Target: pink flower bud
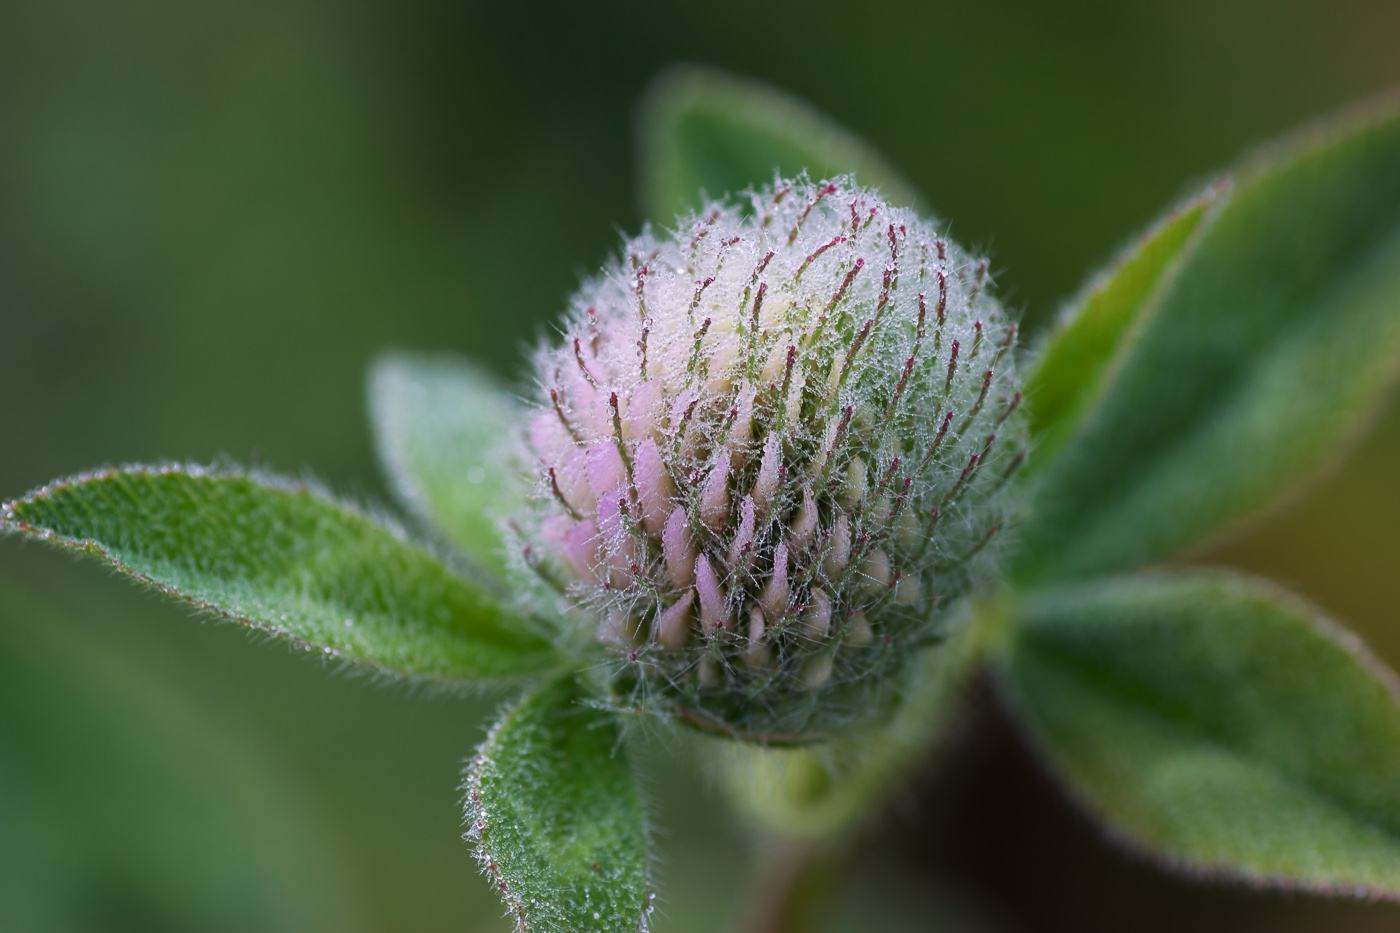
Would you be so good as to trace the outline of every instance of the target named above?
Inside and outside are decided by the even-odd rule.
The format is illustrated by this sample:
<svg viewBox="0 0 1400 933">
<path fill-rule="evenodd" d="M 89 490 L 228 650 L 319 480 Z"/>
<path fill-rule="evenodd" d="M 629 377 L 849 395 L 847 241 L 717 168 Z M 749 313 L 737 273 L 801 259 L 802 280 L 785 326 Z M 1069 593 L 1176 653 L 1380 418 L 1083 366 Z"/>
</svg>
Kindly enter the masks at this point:
<svg viewBox="0 0 1400 933">
<path fill-rule="evenodd" d="M 746 452 L 752 440 L 752 429 L 756 388 L 749 384 L 739 391 L 735 404 L 735 416 L 725 443 L 739 455 L 739 459 L 742 460 L 742 454 Z"/>
<path fill-rule="evenodd" d="M 716 462 L 705 482 L 699 501 L 699 516 L 701 523 L 713 532 L 719 530 L 729 517 L 729 491 L 728 486 L 731 461 L 731 455 L 728 449 L 724 449 L 720 453 Z"/>
<path fill-rule="evenodd" d="M 748 643 L 744 656 L 745 663 L 750 667 L 759 667 L 767 665 L 771 660 L 771 648 L 763 642 L 766 626 L 763 612 L 756 606 L 749 608 Z"/>
<path fill-rule="evenodd" d="M 528 431 L 529 445 L 535 456 L 540 462 L 552 465 L 565 453 L 572 449 L 572 441 L 563 425 L 554 412 L 546 412 L 536 416 L 531 420 Z"/>
<path fill-rule="evenodd" d="M 836 580 L 842 575 L 850 561 L 851 545 L 850 523 L 847 515 L 841 514 L 837 518 L 827 545 L 826 556 L 823 562 L 823 571 L 829 580 Z"/>
<path fill-rule="evenodd" d="M 818 526 L 818 508 L 811 488 L 805 485 L 802 489 L 802 502 L 795 516 L 789 525 L 789 539 L 794 550 L 803 551 L 814 543 Z"/>
<path fill-rule="evenodd" d="M 829 632 L 831 624 L 832 608 L 830 599 L 825 590 L 815 586 L 809 593 L 809 602 L 802 616 L 802 627 L 807 636 L 816 641 L 824 640 Z"/>
<path fill-rule="evenodd" d="M 754 550 L 755 516 L 755 506 L 752 496 L 745 496 L 741 506 L 741 519 L 737 530 L 733 536 L 728 554 L 728 564 L 731 570 L 740 569 L 748 563 L 748 559 Z"/>
<path fill-rule="evenodd" d="M 625 486 L 619 485 L 599 498 L 597 513 L 597 526 L 604 550 L 615 575 L 613 585 L 624 585 L 638 559 L 636 543 L 631 534 L 626 519 L 627 496 Z"/>
<path fill-rule="evenodd" d="M 626 471 L 624 463 L 615 443 L 605 440 L 594 445 L 588 449 L 586 463 L 586 476 L 588 484 L 595 497 L 601 497 L 625 481 Z"/>
<path fill-rule="evenodd" d="M 695 580 L 695 567 L 697 552 L 687 516 L 683 507 L 677 507 L 672 511 L 665 524 L 662 537 L 664 558 L 671 583 L 677 588 L 689 588 Z"/>
<path fill-rule="evenodd" d="M 565 534 L 563 540 L 563 556 L 579 579 L 589 579 L 597 573 L 599 562 L 599 550 L 600 538 L 597 526 L 591 519 L 574 524 Z"/>
<path fill-rule="evenodd" d="M 552 515 L 545 519 L 541 526 L 541 538 L 548 552 L 558 560 L 567 563 L 571 562 L 566 550 L 566 541 L 568 533 L 578 522 L 566 515 Z"/>
<path fill-rule="evenodd" d="M 662 534 L 666 520 L 671 510 L 671 504 L 675 489 L 663 462 L 659 447 L 653 440 L 646 440 L 637 447 L 634 457 L 634 474 L 642 519 L 648 532 L 654 535 Z"/>
<path fill-rule="evenodd" d="M 662 647 L 671 650 L 677 650 L 683 647 L 689 636 L 691 620 L 691 609 L 694 599 L 694 590 L 686 590 L 676 602 L 664 610 L 660 618 L 657 629 L 657 640 Z"/>
<path fill-rule="evenodd" d="M 781 463 L 781 441 L 774 435 L 770 435 L 765 443 L 759 473 L 752 492 L 753 499 L 760 515 L 766 515 L 773 505 L 779 490 Z"/>
<path fill-rule="evenodd" d="M 653 379 L 641 383 L 633 390 L 627 406 L 628 419 L 625 423 L 628 441 L 636 443 L 655 438 L 661 429 L 661 419 L 664 415 L 664 390 L 660 380 Z"/>
<path fill-rule="evenodd" d="M 510 525 L 553 561 L 523 561 L 540 579 L 527 596 L 552 603 L 541 614 L 581 620 L 625 663 L 596 667 L 618 671 L 617 695 L 644 699 L 648 709 L 691 708 L 735 735 L 817 738 L 877 707 L 875 689 L 845 689 L 858 679 L 886 677 L 940 630 L 946 612 L 996 570 L 995 532 L 1011 513 L 1007 477 L 1023 461 L 1026 430 L 1015 371 L 1014 329 L 993 297 L 979 262 L 939 235 L 936 226 L 845 178 L 815 184 L 803 177 L 708 205 L 669 234 L 650 230 L 624 245 L 621 259 L 583 287 L 563 325 L 563 343 L 538 351 L 539 410 L 520 430 L 517 461 L 532 471 L 537 495 Z"/>
<path fill-rule="evenodd" d="M 699 598 L 702 627 L 706 634 L 711 634 L 719 628 L 729 628 L 731 619 L 726 607 L 726 594 L 706 555 L 702 554 L 695 560 L 695 590 Z"/>
<path fill-rule="evenodd" d="M 790 598 L 790 588 L 788 578 L 788 565 L 789 561 L 788 544 L 780 541 L 775 550 L 772 575 L 763 590 L 759 598 L 759 604 L 769 620 L 774 623 L 781 619 L 788 609 Z"/>
<path fill-rule="evenodd" d="M 556 472 L 557 481 L 562 494 L 569 507 L 578 515 L 589 515 L 596 510 L 596 496 L 587 478 L 588 451 L 576 448 L 566 455 L 563 462 Z"/>
</svg>

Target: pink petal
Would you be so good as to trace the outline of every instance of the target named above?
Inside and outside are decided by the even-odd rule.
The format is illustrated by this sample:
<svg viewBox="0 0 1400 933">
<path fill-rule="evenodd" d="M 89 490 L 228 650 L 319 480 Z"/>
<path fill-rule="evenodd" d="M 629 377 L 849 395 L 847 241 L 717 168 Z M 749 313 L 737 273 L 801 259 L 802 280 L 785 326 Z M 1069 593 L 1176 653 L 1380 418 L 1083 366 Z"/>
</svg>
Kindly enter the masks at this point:
<svg viewBox="0 0 1400 933">
<path fill-rule="evenodd" d="M 586 472 L 588 456 L 585 450 L 574 447 L 565 457 L 562 463 L 556 471 L 556 479 L 563 497 L 570 507 L 580 515 L 588 515 L 596 510 L 596 497 L 587 480 Z"/>
<path fill-rule="evenodd" d="M 700 521 L 712 531 L 718 531 L 727 519 L 729 511 L 729 492 L 728 487 L 731 459 L 731 453 L 726 449 L 721 451 L 715 465 L 706 480 L 701 495 L 698 509 Z"/>
<path fill-rule="evenodd" d="M 738 530 L 732 540 L 728 556 L 729 567 L 734 568 L 747 561 L 752 555 L 754 540 L 755 518 L 755 505 L 752 496 L 745 496 L 741 506 L 741 519 Z"/>
<path fill-rule="evenodd" d="M 683 507 L 678 506 L 672 511 L 665 524 L 662 535 L 663 554 L 669 575 L 677 587 L 689 587 L 694 581 L 694 567 L 696 559 L 696 550 L 687 515 Z"/>
<path fill-rule="evenodd" d="M 673 650 L 683 647 L 689 635 L 691 619 L 690 611 L 694 600 L 694 590 L 687 590 L 681 598 L 662 613 L 657 628 L 657 641 L 665 648 Z"/>
<path fill-rule="evenodd" d="M 586 463 L 586 474 L 588 485 L 595 496 L 600 497 L 626 480 L 626 470 L 621 455 L 613 441 L 605 440 L 588 449 Z"/>
<path fill-rule="evenodd" d="M 675 492 L 674 485 L 662 461 L 660 449 L 654 441 L 648 439 L 638 447 L 634 456 L 634 473 L 643 523 L 652 535 L 662 534 L 671 506 L 671 501 Z"/>
<path fill-rule="evenodd" d="M 637 552 L 636 543 L 624 519 L 624 512 L 627 495 L 625 485 L 619 485 L 599 497 L 597 513 L 599 530 L 603 547 L 614 570 L 624 576 L 614 581 L 615 585 L 625 585 L 631 575 Z"/>
<path fill-rule="evenodd" d="M 803 502 L 796 515 L 789 526 L 789 534 L 793 548 L 797 550 L 803 550 L 808 547 L 814 542 L 818 523 L 818 512 L 814 497 L 810 487 L 803 486 Z"/>
<path fill-rule="evenodd" d="M 777 435 L 770 435 L 765 444 L 758 477 L 756 479 L 752 495 L 761 515 L 766 515 L 776 498 L 779 487 L 779 475 L 781 463 L 781 443 Z"/>
<path fill-rule="evenodd" d="M 747 666 L 754 667 L 761 667 L 768 664 L 771 660 L 771 649 L 762 641 L 765 631 L 764 613 L 755 605 L 750 609 L 748 635 L 749 643 L 746 649 L 744 659 Z"/>
<path fill-rule="evenodd" d="M 696 589 L 699 599 L 702 628 L 708 635 L 721 627 L 729 628 L 730 619 L 726 609 L 726 594 L 707 557 L 702 554 L 695 561 Z"/>
<path fill-rule="evenodd" d="M 790 596 L 790 587 L 788 577 L 789 550 L 786 542 L 780 542 L 775 549 L 773 567 L 773 573 L 759 598 L 759 602 L 768 619 L 775 623 L 785 614 L 789 606 Z"/>
<path fill-rule="evenodd" d="M 596 524 L 590 520 L 585 520 L 574 525 L 565 533 L 563 541 L 563 556 L 580 579 L 586 579 L 595 576 L 599 561 L 599 550 L 600 538 Z"/>
<path fill-rule="evenodd" d="M 554 464 L 562 453 L 572 445 L 572 441 L 556 413 L 551 410 L 538 414 L 531 420 L 528 430 L 528 440 L 530 448 L 539 461 L 548 464 Z"/>
<path fill-rule="evenodd" d="M 754 402 L 756 395 L 756 388 L 750 385 L 740 390 L 737 396 L 735 406 L 737 412 L 726 442 L 730 448 L 741 452 L 745 450 L 752 441 L 752 429 Z"/>
<path fill-rule="evenodd" d="M 641 383 L 634 388 L 628 403 L 626 425 L 628 439 L 635 443 L 655 437 L 661 425 L 659 420 L 662 415 L 661 403 L 663 395 L 663 388 L 660 380 L 653 379 Z"/>
<path fill-rule="evenodd" d="M 832 531 L 822 569 L 829 579 L 833 581 L 843 573 L 850 561 L 851 541 L 849 518 L 844 514 L 840 514 Z"/>
</svg>

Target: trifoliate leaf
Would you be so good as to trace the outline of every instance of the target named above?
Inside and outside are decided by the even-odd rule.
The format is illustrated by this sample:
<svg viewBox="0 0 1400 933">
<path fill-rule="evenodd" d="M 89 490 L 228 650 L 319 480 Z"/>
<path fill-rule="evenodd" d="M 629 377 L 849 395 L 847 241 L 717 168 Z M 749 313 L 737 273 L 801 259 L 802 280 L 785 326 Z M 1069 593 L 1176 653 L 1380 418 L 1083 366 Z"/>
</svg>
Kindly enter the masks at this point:
<svg viewBox="0 0 1400 933">
<path fill-rule="evenodd" d="M 0 526 L 89 554 L 146 583 L 208 611 L 254 626 L 351 663 L 364 663 L 397 674 L 468 680 L 506 678 L 540 671 L 555 662 L 551 646 L 432 556 L 387 526 L 306 486 L 235 472 L 168 466 L 114 469 L 56 482 L 6 506 Z"/>
<path fill-rule="evenodd" d="M 468 769 L 465 788 L 467 838 L 475 843 L 484 874 L 501 895 L 518 930 L 545 933 L 635 933 L 648 928 L 653 900 L 647 865 L 646 834 L 641 803 L 614 716 L 585 703 L 585 695 L 571 677 L 552 682 L 515 706 L 493 727 Z"/>
<path fill-rule="evenodd" d="M 1042 592 L 1027 601 L 1000 671 L 1012 706 L 1062 779 L 1118 837 L 1192 873 L 1220 874 L 1266 884 L 1337 893 L 1400 897 L 1400 706 L 1396 678 L 1365 652 L 1354 637 L 1327 622 L 1313 609 L 1271 586 L 1220 572 L 1123 578 Z"/>
<path fill-rule="evenodd" d="M 1216 216 L 1158 300 L 1159 304 L 1081 429 L 1039 479 L 1030 520 L 1022 526 L 1014 574 L 1023 582 L 1042 582 L 1130 568 L 1170 555 L 1263 506 L 1328 462 L 1358 433 L 1400 363 L 1400 101 L 1392 100 L 1265 153 L 1243 168 Z"/>
<path fill-rule="evenodd" d="M 466 361 L 450 355 L 416 355 L 397 353 L 381 357 L 370 370 L 369 401 L 379 456 L 398 496 L 406 506 L 496 579 L 503 578 L 505 566 L 495 517 L 509 512 L 525 498 L 516 473 L 506 468 L 499 452 L 518 419 L 514 402 L 488 375 Z"/>
<path fill-rule="evenodd" d="M 682 66 L 670 69 L 657 78 L 643 101 L 638 116 L 638 152 L 641 200 L 645 213 L 652 221 L 670 226 L 677 215 L 700 206 L 699 193 L 715 197 L 772 182 L 776 173 L 790 178 L 805 170 L 815 181 L 851 172 L 858 183 L 879 188 L 889 202 L 902 206 L 916 206 L 919 197 L 911 185 L 864 142 L 809 105 L 767 85 L 736 78 L 714 70 Z"/>
<path fill-rule="evenodd" d="M 1096 277 L 1070 306 L 1061 321 L 1035 355 L 1025 389 L 1036 453 L 1019 479 L 1023 481 L 1050 463 L 1100 398 L 1114 365 L 1129 349 L 1145 323 L 1155 295 L 1170 281 L 1181 258 L 1189 251 L 1224 187 L 1218 184 L 1176 208 L 1130 245 L 1108 270 Z"/>
</svg>

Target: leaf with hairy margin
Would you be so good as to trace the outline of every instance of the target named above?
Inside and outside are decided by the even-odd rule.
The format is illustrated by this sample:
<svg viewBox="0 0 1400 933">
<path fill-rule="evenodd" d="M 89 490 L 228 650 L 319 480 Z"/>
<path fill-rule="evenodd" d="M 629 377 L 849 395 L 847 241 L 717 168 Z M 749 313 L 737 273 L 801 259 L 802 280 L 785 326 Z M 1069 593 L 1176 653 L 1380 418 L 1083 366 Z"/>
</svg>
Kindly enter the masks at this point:
<svg viewBox="0 0 1400 933">
<path fill-rule="evenodd" d="M 1181 869 L 1329 893 L 1400 897 L 1400 689 L 1394 676 L 1364 651 L 1355 637 L 1321 618 L 1317 611 L 1272 585 L 1223 572 L 1197 572 L 1120 578 L 1044 591 L 1026 601 L 999 669 L 1010 705 L 1066 784 L 1117 836 Z"/>
<path fill-rule="evenodd" d="M 534 674 L 558 662 L 552 646 L 435 558 L 389 527 L 306 486 L 238 472 L 167 466 L 114 469 L 53 483 L 7 505 L 0 527 L 90 554 L 129 575 L 204 609 L 355 663 L 367 664 L 395 674 L 464 680 L 493 680 Z"/>
<path fill-rule="evenodd" d="M 1114 364 L 1129 349 L 1145 322 L 1155 294 L 1168 284 L 1184 254 L 1189 253 L 1219 196 L 1226 190 L 1222 182 L 1179 205 L 1133 242 L 1106 271 L 1092 280 L 1035 354 L 1024 384 L 1035 455 L 1017 478 L 1023 483 L 1050 463 L 1080 425 L 1101 395 Z"/>
<path fill-rule="evenodd" d="M 1157 306 L 1080 430 L 1035 484 L 1032 516 L 1021 525 L 1011 573 L 1025 585 L 1129 569 L 1169 556 L 1256 511 L 1332 460 L 1359 432 L 1394 379 L 1400 360 L 1400 98 L 1392 97 L 1267 151 L 1243 168 L 1208 228 L 1157 300 Z"/>
<path fill-rule="evenodd" d="M 678 214 L 700 207 L 699 191 L 713 198 L 771 182 L 776 172 L 790 178 L 806 170 L 814 180 L 852 172 L 860 184 L 879 188 L 886 199 L 900 206 L 918 206 L 918 195 L 910 184 L 864 142 L 809 105 L 767 85 L 740 79 L 712 69 L 678 65 L 658 75 L 639 107 L 637 128 L 640 197 L 645 214 L 654 222 L 670 225 Z"/>
<path fill-rule="evenodd" d="M 512 400 L 485 372 L 465 360 L 448 354 L 428 355 L 392 353 L 379 358 L 372 367 L 368 384 L 369 404 L 380 459 L 395 491 L 406 507 L 462 551 L 497 581 L 504 579 L 506 567 L 502 555 L 502 544 L 495 516 L 508 513 L 525 498 L 525 490 L 513 471 L 505 469 L 502 445 L 519 421 Z"/>
<path fill-rule="evenodd" d="M 648 928 L 653 899 L 647 864 L 647 840 L 642 805 L 614 714 L 589 705 L 577 681 L 570 677 L 551 682 L 510 709 L 491 730 L 468 768 L 465 785 L 467 838 L 476 843 L 478 860 L 521 931 L 631 933 Z"/>
</svg>

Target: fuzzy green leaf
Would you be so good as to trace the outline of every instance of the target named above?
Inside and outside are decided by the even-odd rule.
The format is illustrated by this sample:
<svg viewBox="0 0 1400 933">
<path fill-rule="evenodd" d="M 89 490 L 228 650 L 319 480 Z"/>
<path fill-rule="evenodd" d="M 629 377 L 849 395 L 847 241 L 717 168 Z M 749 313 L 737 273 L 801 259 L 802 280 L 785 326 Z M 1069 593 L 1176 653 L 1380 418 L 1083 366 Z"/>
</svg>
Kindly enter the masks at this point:
<svg viewBox="0 0 1400 933">
<path fill-rule="evenodd" d="M 403 504 L 498 580 L 504 577 L 505 567 L 495 516 L 506 513 L 525 496 L 515 472 L 505 469 L 500 447 L 517 423 L 517 405 L 488 375 L 466 361 L 450 355 L 425 356 L 396 353 L 380 358 L 371 369 L 369 384 L 370 411 L 381 462 Z"/>
<path fill-rule="evenodd" d="M 519 929 L 555 933 L 633 933 L 647 928 L 653 900 L 649 878 L 643 810 L 615 717 L 590 705 L 575 680 L 567 678 L 552 682 L 515 706 L 494 726 L 469 767 L 465 784 L 467 837 L 476 843 L 478 860 L 492 885 L 497 888 Z"/>
<path fill-rule="evenodd" d="M 1152 298 L 1172 277 L 1176 264 L 1191 245 L 1224 187 L 1216 185 L 1174 209 L 1126 249 L 1108 270 L 1096 277 L 1070 306 L 1061 321 L 1037 353 L 1025 384 L 1035 455 L 1019 478 L 1023 481 L 1050 462 L 1077 429 L 1100 396 L 1116 359 L 1121 359 L 1145 323 Z"/>
<path fill-rule="evenodd" d="M 241 473 L 170 466 L 109 470 L 51 484 L 7 506 L 0 526 L 90 554 L 170 595 L 349 662 L 368 664 L 396 674 L 468 680 L 505 678 L 537 672 L 556 662 L 551 646 L 436 559 L 387 526 L 308 487 Z"/>
<path fill-rule="evenodd" d="M 1395 374 L 1400 356 L 1400 102 L 1392 100 L 1266 153 L 1244 168 L 1212 221 L 1158 300 L 1157 306 L 1078 434 L 1039 478 L 1030 520 L 1022 526 L 1014 575 L 1023 582 L 1042 582 L 1130 568 L 1171 555 L 1233 521 L 1257 511 L 1328 462 L 1356 435 Z"/>
<path fill-rule="evenodd" d="M 641 201 L 646 215 L 655 222 L 670 225 L 678 214 L 700 206 L 699 191 L 713 198 L 773 181 L 775 171 L 791 178 L 805 169 L 815 180 L 851 172 L 861 184 L 878 187 L 890 202 L 911 207 L 919 202 L 915 190 L 868 145 L 807 104 L 764 84 L 742 80 L 713 70 L 682 66 L 670 69 L 657 78 L 640 106 L 638 125 L 638 148 Z"/>
<path fill-rule="evenodd" d="M 1184 869 L 1324 892 L 1400 896 L 1400 692 L 1395 676 L 1364 652 L 1355 637 L 1320 618 L 1316 611 L 1266 584 L 1218 572 L 1122 578 L 1043 592 L 1027 603 L 1001 671 L 1012 706 L 1064 781 L 1115 833 L 1140 848 Z"/>
</svg>

